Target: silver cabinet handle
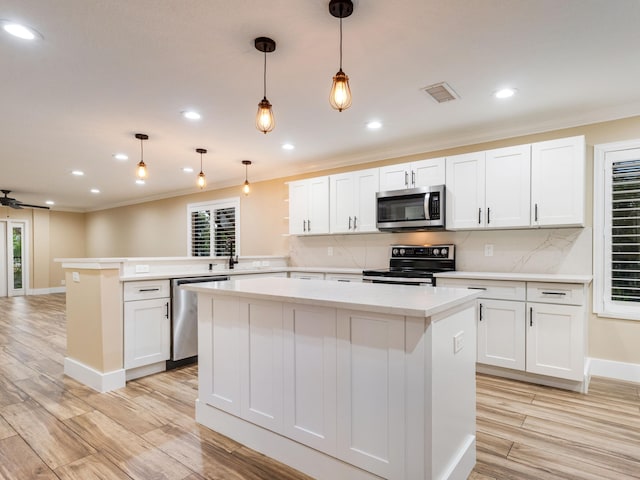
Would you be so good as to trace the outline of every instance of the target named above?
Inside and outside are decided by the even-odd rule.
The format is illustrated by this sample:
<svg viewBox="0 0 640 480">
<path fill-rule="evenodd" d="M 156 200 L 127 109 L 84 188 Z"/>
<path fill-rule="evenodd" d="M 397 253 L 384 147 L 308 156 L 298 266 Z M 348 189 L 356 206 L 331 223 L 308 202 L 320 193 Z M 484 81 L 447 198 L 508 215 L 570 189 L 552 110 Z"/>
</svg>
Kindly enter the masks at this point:
<svg viewBox="0 0 640 480">
<path fill-rule="evenodd" d="M 306 232 L 306 220 L 303 220 L 303 232 Z"/>
<path fill-rule="evenodd" d="M 358 217 L 354 216 L 354 225 L 353 227 L 355 231 L 357 227 L 357 218 Z"/>
<path fill-rule="evenodd" d="M 483 319 L 483 305 L 481 302 L 479 305 L 479 321 L 482 321 Z"/>
<path fill-rule="evenodd" d="M 348 229 L 351 230 L 352 226 L 351 227 L 352 220 L 350 215 L 348 218 Z"/>
<path fill-rule="evenodd" d="M 411 179 L 412 186 L 416 187 L 415 186 L 415 171 L 413 170 L 411 171 L 411 175 L 412 181 Z"/>
<path fill-rule="evenodd" d="M 165 315 L 168 320 L 169 317 L 169 302 L 166 302 L 166 315 Z"/>
<path fill-rule="evenodd" d="M 158 291 L 161 289 L 159 288 L 147 288 L 143 289 L 140 289 L 137 291 L 142 292 L 151 292 Z"/>
<path fill-rule="evenodd" d="M 535 203 L 534 210 L 534 216 L 536 223 L 538 220 L 538 205 L 539 204 Z"/>
<path fill-rule="evenodd" d="M 310 220 L 308 218 L 307 223 L 307 231 L 310 232 L 311 230 L 310 224 Z"/>
<path fill-rule="evenodd" d="M 542 291 L 541 294 L 546 295 L 553 295 L 564 296 L 568 294 L 565 292 L 558 292 L 546 291 Z"/>
<path fill-rule="evenodd" d="M 408 173 L 407 171 L 403 172 L 405 173 L 405 187 L 408 187 L 409 183 L 408 185 Z"/>
<path fill-rule="evenodd" d="M 491 223 L 490 222 L 490 209 L 491 208 L 487 207 L 487 224 Z"/>
<path fill-rule="evenodd" d="M 533 325 L 533 307 L 530 307 L 530 327 L 534 326 Z"/>
<path fill-rule="evenodd" d="M 478 224 L 481 224 L 481 210 L 482 212 L 481 206 L 478 210 Z"/>
<path fill-rule="evenodd" d="M 470 289 L 481 290 L 485 291 L 488 289 L 485 287 L 472 287 L 470 286 L 466 288 Z"/>
</svg>

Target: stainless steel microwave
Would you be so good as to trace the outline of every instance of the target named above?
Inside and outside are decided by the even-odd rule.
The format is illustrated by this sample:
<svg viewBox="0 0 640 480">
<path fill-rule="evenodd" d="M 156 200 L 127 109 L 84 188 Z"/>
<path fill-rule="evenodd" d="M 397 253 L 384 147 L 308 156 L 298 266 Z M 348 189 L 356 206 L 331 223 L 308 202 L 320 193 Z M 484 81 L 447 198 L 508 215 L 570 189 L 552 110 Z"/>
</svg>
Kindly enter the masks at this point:
<svg viewBox="0 0 640 480">
<path fill-rule="evenodd" d="M 392 232 L 438 230 L 443 230 L 445 226 L 445 185 L 422 187 L 382 192 L 377 192 L 377 230 Z"/>
</svg>

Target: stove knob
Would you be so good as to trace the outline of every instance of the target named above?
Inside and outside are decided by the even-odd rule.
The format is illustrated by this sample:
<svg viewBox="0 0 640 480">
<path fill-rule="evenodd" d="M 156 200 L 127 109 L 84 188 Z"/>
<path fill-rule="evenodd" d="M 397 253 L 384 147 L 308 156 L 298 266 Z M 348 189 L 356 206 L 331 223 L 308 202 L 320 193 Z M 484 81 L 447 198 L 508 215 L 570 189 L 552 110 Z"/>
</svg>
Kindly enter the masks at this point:
<svg viewBox="0 0 640 480">
<path fill-rule="evenodd" d="M 442 248 L 441 251 L 442 256 L 447 256 L 448 254 L 448 249 L 446 248 Z"/>
<path fill-rule="evenodd" d="M 403 248 L 401 249 L 400 250 L 400 255 L 404 255 L 405 253 L 405 249 Z"/>
<path fill-rule="evenodd" d="M 399 254 L 398 253 L 398 249 L 397 248 L 393 248 L 392 250 L 392 254 L 395 255 Z"/>
<path fill-rule="evenodd" d="M 433 253 L 436 257 L 440 252 L 440 250 L 436 248 L 436 249 L 433 250 Z"/>
</svg>

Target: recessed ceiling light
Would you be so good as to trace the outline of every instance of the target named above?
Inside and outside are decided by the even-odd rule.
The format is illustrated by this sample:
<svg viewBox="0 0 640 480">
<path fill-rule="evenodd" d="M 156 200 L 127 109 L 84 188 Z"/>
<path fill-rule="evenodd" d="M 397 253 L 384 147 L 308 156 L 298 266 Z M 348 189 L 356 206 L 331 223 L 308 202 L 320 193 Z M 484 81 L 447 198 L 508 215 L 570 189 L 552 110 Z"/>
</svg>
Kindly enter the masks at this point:
<svg viewBox="0 0 640 480">
<path fill-rule="evenodd" d="M 195 111 L 183 111 L 182 114 L 184 117 L 190 120 L 197 120 L 201 119 L 201 115 L 197 112 Z"/>
<path fill-rule="evenodd" d="M 141 179 L 138 179 L 134 182 L 139 185 L 144 185 L 145 183 L 145 181 Z"/>
<path fill-rule="evenodd" d="M 83 176 L 84 174 L 84 172 L 79 170 L 73 170 L 71 173 L 72 175 L 77 176 Z"/>
<path fill-rule="evenodd" d="M 8 33 L 16 37 L 26 40 L 33 40 L 37 38 L 42 38 L 42 36 L 35 30 L 24 25 L 5 20 L 1 21 L 3 25 L 3 29 Z"/>
<path fill-rule="evenodd" d="M 382 127 L 382 123 L 378 121 L 371 121 L 366 124 L 368 129 L 378 129 Z"/>
<path fill-rule="evenodd" d="M 194 169 L 190 167 L 183 167 L 182 170 L 184 173 L 193 173 L 194 171 Z"/>
<path fill-rule="evenodd" d="M 115 159 L 120 160 L 128 160 L 128 155 L 122 153 L 118 153 L 113 155 Z"/>
<path fill-rule="evenodd" d="M 100 193 L 100 190 L 96 188 L 92 188 L 90 191 L 91 193 L 96 194 Z"/>
<path fill-rule="evenodd" d="M 510 88 L 504 88 L 499 90 L 494 93 L 494 96 L 499 99 L 503 99 L 512 97 L 516 92 L 516 89 Z"/>
<path fill-rule="evenodd" d="M 44 204 L 49 205 L 54 205 L 55 203 L 54 201 L 48 200 L 44 202 L 46 203 Z"/>
<path fill-rule="evenodd" d="M 286 150 L 291 150 L 295 149 L 295 147 L 294 145 L 289 143 L 286 143 L 282 145 L 282 148 Z"/>
</svg>

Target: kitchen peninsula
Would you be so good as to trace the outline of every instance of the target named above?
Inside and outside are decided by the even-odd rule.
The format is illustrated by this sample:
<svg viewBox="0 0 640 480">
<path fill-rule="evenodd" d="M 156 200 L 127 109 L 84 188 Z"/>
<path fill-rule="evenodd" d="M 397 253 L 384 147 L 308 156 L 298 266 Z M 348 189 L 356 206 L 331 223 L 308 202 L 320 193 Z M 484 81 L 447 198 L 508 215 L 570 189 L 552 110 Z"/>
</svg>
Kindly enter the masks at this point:
<svg viewBox="0 0 640 480">
<path fill-rule="evenodd" d="M 466 479 L 475 465 L 475 324 L 477 292 L 460 289 L 335 282 L 281 278 L 257 278 L 196 285 L 185 287 L 198 293 L 199 353 L 199 397 L 196 407 L 196 421 L 319 479 Z"/>
</svg>

